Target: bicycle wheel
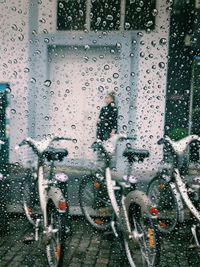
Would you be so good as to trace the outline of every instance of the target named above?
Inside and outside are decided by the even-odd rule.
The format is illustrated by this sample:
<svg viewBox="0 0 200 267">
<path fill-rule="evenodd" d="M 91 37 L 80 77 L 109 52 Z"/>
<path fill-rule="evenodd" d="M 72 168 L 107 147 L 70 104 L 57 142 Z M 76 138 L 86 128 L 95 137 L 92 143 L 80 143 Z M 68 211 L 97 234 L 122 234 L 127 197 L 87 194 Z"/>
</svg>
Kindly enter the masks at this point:
<svg viewBox="0 0 200 267">
<path fill-rule="evenodd" d="M 110 223 L 112 219 L 113 214 L 113 210 L 109 199 L 105 182 L 94 176 L 91 176 L 84 178 L 80 185 L 79 195 L 81 210 L 87 220 L 95 229 L 105 231 L 103 230 L 107 230 L 110 226 Z"/>
<path fill-rule="evenodd" d="M 172 182 L 167 182 L 161 175 L 152 179 L 152 180 L 149 185 L 147 190 L 147 194 L 150 199 L 152 202 L 157 208 L 158 209 L 157 226 L 160 233 L 166 234 L 174 230 L 178 222 L 183 222 L 184 218 L 184 214 L 183 205 L 180 194 L 178 192 L 174 183 Z"/>
<path fill-rule="evenodd" d="M 129 220 L 131 228 L 132 235 L 128 237 L 124 234 L 124 244 L 127 257 L 131 267 L 149 267 L 158 266 L 160 255 L 160 243 L 152 220 L 142 215 L 140 207 L 137 205 L 132 204 L 129 208 Z"/>
<path fill-rule="evenodd" d="M 37 190 L 37 183 L 31 176 L 30 178 L 26 178 L 24 182 L 23 181 L 22 192 L 23 208 L 26 216 L 29 222 L 34 226 L 36 225 L 36 219 L 41 216 L 41 212 L 39 206 L 39 200 Z"/>
<path fill-rule="evenodd" d="M 47 210 L 47 215 L 48 221 L 46 237 L 46 249 L 47 259 L 50 267 L 57 267 L 62 266 L 64 254 L 65 244 L 65 236 L 66 238 L 65 229 L 65 214 L 60 214 L 56 209 L 56 208 L 51 206 Z"/>
</svg>

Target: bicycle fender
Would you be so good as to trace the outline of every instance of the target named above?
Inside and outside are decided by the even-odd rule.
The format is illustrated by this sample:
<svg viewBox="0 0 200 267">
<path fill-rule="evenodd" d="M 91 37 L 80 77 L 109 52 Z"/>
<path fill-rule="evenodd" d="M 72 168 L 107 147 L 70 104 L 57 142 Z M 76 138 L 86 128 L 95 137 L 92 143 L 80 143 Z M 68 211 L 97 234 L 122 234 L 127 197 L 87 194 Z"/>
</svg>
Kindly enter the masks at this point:
<svg viewBox="0 0 200 267">
<path fill-rule="evenodd" d="M 130 224 L 131 218 L 129 218 L 129 210 L 131 206 L 131 205 L 135 204 L 141 208 L 142 216 L 144 216 L 148 217 L 152 219 L 156 219 L 158 217 L 156 216 L 152 216 L 151 212 L 150 214 L 150 209 L 152 206 L 151 200 L 148 197 L 144 192 L 137 190 L 130 192 L 126 197 L 122 199 L 122 205 L 120 209 L 120 215 L 122 227 L 123 231 L 127 234 L 125 235 L 131 235 L 131 228 Z"/>
<path fill-rule="evenodd" d="M 59 212 L 66 212 L 62 210 L 60 210 L 59 204 L 62 202 L 66 202 L 66 201 L 60 188 L 53 186 L 49 189 L 48 194 L 48 198 L 52 200 L 55 206 Z"/>
<path fill-rule="evenodd" d="M 150 208 L 152 208 L 152 203 L 150 199 L 148 197 L 145 192 L 137 190 L 131 192 L 126 196 L 125 201 L 126 210 L 128 211 L 130 206 L 133 204 L 140 206 L 142 213 L 149 215 L 151 215 L 150 212 Z"/>
</svg>

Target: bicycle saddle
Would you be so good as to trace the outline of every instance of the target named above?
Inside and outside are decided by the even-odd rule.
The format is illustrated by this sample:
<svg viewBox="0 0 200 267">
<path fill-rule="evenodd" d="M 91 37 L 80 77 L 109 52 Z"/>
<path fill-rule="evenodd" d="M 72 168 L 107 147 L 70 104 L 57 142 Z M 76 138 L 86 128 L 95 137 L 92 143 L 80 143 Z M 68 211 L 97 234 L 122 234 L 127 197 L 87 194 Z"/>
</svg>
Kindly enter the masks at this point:
<svg viewBox="0 0 200 267">
<path fill-rule="evenodd" d="M 138 161 L 142 161 L 146 158 L 149 157 L 149 152 L 148 150 L 140 149 L 130 148 L 126 148 L 123 153 L 123 156 L 127 158 L 130 162 Z"/>
<path fill-rule="evenodd" d="M 47 158 L 48 161 L 62 161 L 64 157 L 66 157 L 68 155 L 68 151 L 66 149 L 54 148 L 48 148 L 43 152 L 43 156 L 46 158 Z"/>
</svg>

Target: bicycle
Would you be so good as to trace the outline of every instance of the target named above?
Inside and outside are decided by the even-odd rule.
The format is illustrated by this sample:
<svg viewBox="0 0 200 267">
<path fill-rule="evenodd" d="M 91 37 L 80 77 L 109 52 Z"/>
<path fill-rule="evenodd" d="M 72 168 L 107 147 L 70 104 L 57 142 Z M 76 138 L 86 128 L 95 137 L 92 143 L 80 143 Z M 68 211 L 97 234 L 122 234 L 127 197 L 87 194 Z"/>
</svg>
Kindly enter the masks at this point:
<svg viewBox="0 0 200 267">
<path fill-rule="evenodd" d="M 168 150 L 172 156 L 172 163 L 169 169 L 164 169 L 157 173 L 155 177 L 151 181 L 148 186 L 147 194 L 153 203 L 158 207 L 159 213 L 157 219 L 157 227 L 161 234 L 167 234 L 175 230 L 177 225 L 184 222 L 185 218 L 185 214 L 184 210 L 186 205 L 186 207 L 196 219 L 198 224 L 200 221 L 200 210 L 196 209 L 199 204 L 200 182 L 197 176 L 190 185 L 186 180 L 186 176 L 182 175 L 181 170 L 182 166 L 182 161 L 185 157 L 185 155 L 188 150 L 190 144 L 196 141 L 200 142 L 200 137 L 196 135 L 191 135 L 178 141 L 173 141 L 167 136 L 166 136 L 158 141 L 158 145 L 164 145 L 164 149 Z M 192 233 L 194 237 L 196 243 L 199 247 L 199 242 L 197 238 L 196 229 L 196 224 L 193 224 L 192 229 Z"/>
<path fill-rule="evenodd" d="M 99 141 L 95 142 L 92 146 L 95 151 L 99 151 L 103 156 L 105 165 L 105 169 L 101 171 L 84 178 L 80 185 L 80 204 L 83 213 L 90 224 L 97 229 L 106 231 L 110 228 L 116 237 L 122 237 L 127 257 L 129 262 L 132 267 L 141 266 L 155 266 L 159 263 L 160 247 L 159 239 L 154 224 L 154 220 L 157 215 L 157 209 L 153 206 L 145 193 L 136 189 L 136 179 L 131 175 L 133 162 L 138 161 L 142 161 L 149 156 L 149 152 L 146 150 L 140 150 L 132 148 L 129 143 L 123 153 L 123 156 L 127 159 L 129 164 L 127 174 L 120 179 L 113 179 L 111 172 L 111 158 L 116 149 L 118 141 L 131 140 L 135 138 L 116 135 L 112 140 L 105 145 L 105 143 Z M 85 198 L 90 191 L 89 199 Z"/>
<path fill-rule="evenodd" d="M 7 215 L 6 200 L 6 171 L 5 166 L 0 166 L 1 170 L 0 171 L 0 235 L 5 235 L 7 233 L 8 227 L 8 219 Z M 2 145 L 6 144 L 1 140 L 0 141 L 0 150 Z"/>
<path fill-rule="evenodd" d="M 68 211 L 67 200 L 58 185 L 58 178 L 67 181 L 68 177 L 64 174 L 55 174 L 55 161 L 62 161 L 68 154 L 67 149 L 53 148 L 51 146 L 53 142 L 64 140 L 68 141 L 73 139 L 60 137 L 55 137 L 53 138 L 47 138 L 39 141 L 29 138 L 24 139 L 17 147 L 18 148 L 27 144 L 37 156 L 37 163 L 36 174 L 32 175 L 32 171 L 28 171 L 24 180 L 22 188 L 23 206 L 27 219 L 33 226 L 35 230 L 35 234 L 34 237 L 35 241 L 44 241 L 48 263 L 50 267 L 56 267 L 62 265 L 64 253 L 64 244 L 67 233 L 70 231 L 69 227 L 66 225 L 68 217 Z M 45 170 L 46 162 L 50 162 L 49 170 Z"/>
</svg>

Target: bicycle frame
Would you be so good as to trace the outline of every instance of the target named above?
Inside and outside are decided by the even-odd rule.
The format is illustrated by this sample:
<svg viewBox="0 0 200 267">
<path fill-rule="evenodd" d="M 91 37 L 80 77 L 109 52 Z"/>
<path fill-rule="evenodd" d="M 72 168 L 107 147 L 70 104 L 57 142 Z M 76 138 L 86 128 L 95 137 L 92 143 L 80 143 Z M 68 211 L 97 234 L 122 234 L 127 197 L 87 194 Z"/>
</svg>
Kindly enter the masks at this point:
<svg viewBox="0 0 200 267">
<path fill-rule="evenodd" d="M 122 227 L 122 229 L 129 238 L 131 237 L 133 233 L 132 233 L 128 215 L 127 208 L 132 203 L 136 204 L 140 207 L 143 214 L 148 216 L 153 220 L 157 218 L 157 216 L 156 215 L 151 213 L 152 204 L 144 192 L 138 190 L 134 190 L 130 191 L 127 195 L 122 194 L 122 197 L 120 202 L 120 206 L 118 205 L 114 192 L 112 185 L 112 182 L 116 182 L 111 179 L 111 170 L 107 166 L 106 171 L 106 181 L 108 194 L 115 214 L 117 218 L 120 222 Z M 131 189 L 131 185 L 127 184 L 124 186 Z"/>
<path fill-rule="evenodd" d="M 54 163 L 55 159 L 52 160 L 52 163 L 50 167 L 50 172 L 49 174 L 46 178 L 44 174 L 44 169 L 46 157 L 44 154 L 46 152 L 50 145 L 53 141 L 66 140 L 72 140 L 69 138 L 54 137 L 53 139 L 48 139 L 40 141 L 37 141 L 33 139 L 29 138 L 26 139 L 22 141 L 19 145 L 19 147 L 25 145 L 29 145 L 38 157 L 37 166 L 37 178 L 39 198 L 40 207 L 44 221 L 44 227 L 47 227 L 48 223 L 47 212 L 48 205 L 50 202 L 54 204 L 56 208 L 59 213 L 65 213 L 66 211 L 67 206 L 65 198 L 60 188 L 56 185 L 56 181 L 53 181 L 54 177 L 54 172 L 52 171 L 54 168 Z M 48 153 L 52 153 L 51 151 Z"/>
<path fill-rule="evenodd" d="M 200 222 L 200 212 L 199 212 L 191 201 L 189 197 L 188 197 L 186 185 L 185 184 L 182 180 L 179 169 L 177 168 L 175 169 L 174 170 L 174 174 L 176 183 L 179 191 L 186 205 L 190 211 L 199 222 Z"/>
<path fill-rule="evenodd" d="M 124 192 L 122 192 L 122 197 L 120 201 L 120 205 L 118 205 L 114 192 L 114 190 L 113 183 L 117 183 L 116 182 L 112 180 L 111 172 L 110 167 L 110 159 L 108 155 L 107 162 L 107 166 L 105 171 L 105 175 L 108 194 L 115 214 L 117 219 L 120 223 L 125 234 L 130 238 L 133 234 L 131 231 L 131 229 L 128 212 L 128 207 L 132 203 L 137 204 L 141 209 L 142 213 L 147 215 L 148 217 L 152 219 L 156 219 L 156 214 L 151 213 L 151 210 L 152 206 L 151 202 L 144 192 L 137 190 L 135 190 L 135 185 L 132 185 L 124 181 L 120 182 L 123 183 L 123 187 L 126 188 L 130 188 L 131 191 L 127 193 L 129 194 L 124 195 Z M 129 166 L 128 171 L 128 177 L 130 177 L 132 168 L 133 167 Z M 120 141 L 120 135 L 117 141 L 117 138 L 114 145 L 117 146 L 116 145 L 119 139 Z M 126 140 L 126 137 L 122 136 L 121 140 Z M 129 138 L 132 139 L 134 138 Z"/>
<path fill-rule="evenodd" d="M 177 191 L 180 193 L 182 199 L 179 199 L 178 198 L 178 203 L 181 203 L 183 198 L 183 200 L 187 207 L 197 220 L 200 222 L 200 213 L 196 208 L 188 196 L 186 186 L 181 177 L 180 169 L 179 168 L 180 158 L 183 158 L 187 150 L 190 143 L 194 141 L 200 141 L 200 137 L 196 135 L 192 135 L 182 139 L 179 141 L 175 142 L 171 140 L 168 136 L 158 141 L 158 144 L 164 144 L 171 149 L 173 157 L 172 172 L 172 176 L 170 177 L 174 177 L 174 183 Z M 184 212 L 182 209 L 183 217 L 182 215 L 182 220 L 178 220 L 183 223 L 184 217 Z M 183 204 L 180 205 L 183 207 Z M 174 196 L 177 197 L 177 195 Z"/>
<path fill-rule="evenodd" d="M 47 216 L 47 204 L 51 201 L 53 202 L 59 213 L 62 213 L 66 211 L 66 201 L 62 193 L 61 189 L 56 186 L 55 182 L 49 180 L 44 177 L 44 164 L 43 160 L 39 160 L 38 165 L 38 189 L 39 193 L 40 207 L 43 215 L 44 221 L 44 227 L 47 227 L 47 221 L 48 223 Z"/>
</svg>

